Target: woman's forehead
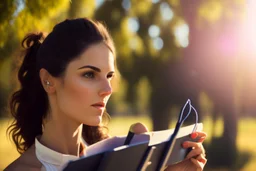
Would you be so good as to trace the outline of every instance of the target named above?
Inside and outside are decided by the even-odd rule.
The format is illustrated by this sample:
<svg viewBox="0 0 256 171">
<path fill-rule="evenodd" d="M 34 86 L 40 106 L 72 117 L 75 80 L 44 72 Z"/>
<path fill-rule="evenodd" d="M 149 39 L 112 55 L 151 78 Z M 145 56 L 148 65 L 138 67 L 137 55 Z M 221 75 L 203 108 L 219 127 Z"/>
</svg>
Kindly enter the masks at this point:
<svg viewBox="0 0 256 171">
<path fill-rule="evenodd" d="M 82 67 L 85 65 L 90 65 L 98 67 L 98 68 L 110 70 L 114 71 L 114 67 L 115 59 L 112 52 L 110 50 L 105 44 L 105 43 L 101 42 L 103 43 L 98 43 L 90 46 L 83 52 L 80 55 L 77 59 L 70 63 L 75 66 L 73 67 Z"/>
</svg>

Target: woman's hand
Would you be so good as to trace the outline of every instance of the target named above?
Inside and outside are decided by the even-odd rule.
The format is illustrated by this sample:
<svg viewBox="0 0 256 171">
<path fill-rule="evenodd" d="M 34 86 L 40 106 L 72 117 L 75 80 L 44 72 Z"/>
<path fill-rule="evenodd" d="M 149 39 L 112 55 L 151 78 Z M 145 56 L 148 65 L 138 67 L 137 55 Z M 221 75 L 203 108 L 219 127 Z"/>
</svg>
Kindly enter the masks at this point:
<svg viewBox="0 0 256 171">
<path fill-rule="evenodd" d="M 202 143 L 205 139 L 207 135 L 203 132 L 196 132 L 192 134 L 191 133 L 191 138 L 194 139 L 199 138 L 198 142 L 185 141 L 182 145 L 183 145 L 183 148 L 192 148 L 192 150 L 191 150 L 183 161 L 173 165 L 168 166 L 165 171 L 202 171 L 207 161 L 205 154 L 205 151 L 203 146 Z"/>
<path fill-rule="evenodd" d="M 192 148 L 192 149 L 188 154 L 184 160 L 176 164 L 168 166 L 166 169 L 166 171 L 202 171 L 207 161 L 205 154 L 205 152 L 204 148 L 202 144 L 205 139 L 207 135 L 206 133 L 202 132 L 196 132 L 192 134 L 191 133 L 191 138 L 194 139 L 199 139 L 198 142 L 194 142 L 188 141 L 183 142 L 183 148 Z M 140 123 L 134 123 L 130 128 L 130 130 L 136 134 L 144 133 L 148 132 L 148 129 L 144 124 Z"/>
</svg>

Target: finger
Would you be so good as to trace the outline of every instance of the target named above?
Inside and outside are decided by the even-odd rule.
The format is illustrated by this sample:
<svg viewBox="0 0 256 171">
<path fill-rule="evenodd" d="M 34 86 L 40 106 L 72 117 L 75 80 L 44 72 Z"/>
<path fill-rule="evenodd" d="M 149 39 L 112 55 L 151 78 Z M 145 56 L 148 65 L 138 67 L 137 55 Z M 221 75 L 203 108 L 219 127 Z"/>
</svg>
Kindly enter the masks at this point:
<svg viewBox="0 0 256 171">
<path fill-rule="evenodd" d="M 204 167 L 204 164 L 193 158 L 190 159 L 192 163 L 195 163 L 193 164 L 197 167 L 197 171 L 202 171 Z"/>
<path fill-rule="evenodd" d="M 196 159 L 197 160 L 205 165 L 207 161 L 207 160 L 204 155 L 205 154 L 201 154 L 197 156 Z"/>
<path fill-rule="evenodd" d="M 200 137 L 197 142 L 202 142 L 200 143 L 205 142 L 203 141 L 207 138 L 205 137 Z"/>
<path fill-rule="evenodd" d="M 189 147 L 197 148 L 201 148 L 202 147 L 202 143 L 194 142 L 190 141 L 186 141 L 182 143 L 184 149 L 185 148 L 191 148 Z"/>
<path fill-rule="evenodd" d="M 196 138 L 202 139 L 200 138 L 204 137 L 204 140 L 207 136 L 208 135 L 204 132 L 194 132 L 189 136 L 193 139 L 197 139 Z"/>
<path fill-rule="evenodd" d="M 189 158 L 200 155 L 200 154 L 205 155 L 205 150 L 202 144 L 200 143 L 193 142 L 187 141 L 183 143 L 183 147 L 186 148 L 192 148 L 192 149 L 188 154 L 186 157 L 187 158 Z"/>
<path fill-rule="evenodd" d="M 183 148 L 190 148 L 195 149 L 200 148 L 203 154 L 204 153 L 205 155 L 205 150 L 202 144 L 203 143 L 197 142 L 196 142 L 187 141 L 183 142 L 182 146 L 183 144 Z"/>
<path fill-rule="evenodd" d="M 196 148 L 196 149 L 191 150 L 186 157 L 186 159 L 193 158 L 193 157 L 198 156 L 201 154 L 202 154 L 202 150 L 200 148 Z"/>
<path fill-rule="evenodd" d="M 148 127 L 147 129 L 146 125 L 143 124 L 139 122 L 137 123 L 136 123 L 130 126 L 130 131 L 136 134 L 140 134 L 143 133 L 148 132 Z"/>
</svg>

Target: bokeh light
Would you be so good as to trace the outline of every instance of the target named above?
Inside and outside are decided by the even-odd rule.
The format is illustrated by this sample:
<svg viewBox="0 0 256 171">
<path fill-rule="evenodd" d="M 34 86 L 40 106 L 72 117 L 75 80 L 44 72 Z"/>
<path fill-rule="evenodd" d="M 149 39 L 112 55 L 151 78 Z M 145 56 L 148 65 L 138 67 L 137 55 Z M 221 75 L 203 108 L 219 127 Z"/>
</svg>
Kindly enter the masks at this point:
<svg viewBox="0 0 256 171">
<path fill-rule="evenodd" d="M 139 27 L 139 23 L 137 19 L 135 18 L 129 18 L 128 21 L 128 27 L 131 32 L 135 32 L 134 33 L 138 31 Z"/>
<path fill-rule="evenodd" d="M 162 49 L 164 44 L 163 40 L 159 37 L 157 37 L 153 39 L 153 47 L 157 50 L 161 50 Z"/>
<path fill-rule="evenodd" d="M 189 42 L 189 29 L 188 25 L 184 23 L 184 24 L 179 25 L 175 27 L 174 34 L 177 42 L 179 46 L 183 47 L 184 48 L 188 46 Z"/>
<path fill-rule="evenodd" d="M 163 20 L 171 20 L 173 18 L 174 14 L 171 8 L 168 3 L 164 2 L 162 3 L 161 3 L 160 7 L 161 13 L 161 17 L 162 15 Z"/>
<path fill-rule="evenodd" d="M 148 32 L 151 38 L 154 38 L 159 36 L 160 32 L 160 28 L 156 25 L 151 25 L 148 30 Z"/>
</svg>

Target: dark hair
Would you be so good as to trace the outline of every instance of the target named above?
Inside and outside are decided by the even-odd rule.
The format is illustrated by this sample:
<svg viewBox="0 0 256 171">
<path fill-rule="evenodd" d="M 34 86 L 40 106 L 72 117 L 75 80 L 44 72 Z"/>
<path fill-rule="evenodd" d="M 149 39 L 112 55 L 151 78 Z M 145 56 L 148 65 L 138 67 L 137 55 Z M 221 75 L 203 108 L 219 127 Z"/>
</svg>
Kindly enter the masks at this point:
<svg viewBox="0 0 256 171">
<path fill-rule="evenodd" d="M 22 153 L 27 150 L 30 146 L 34 144 L 35 138 L 38 135 L 42 134 L 42 121 L 46 116 L 49 106 L 47 95 L 41 83 L 39 75 L 39 70 L 42 68 L 46 69 L 53 77 L 60 77 L 64 75 L 67 65 L 91 45 L 100 42 L 104 42 L 115 55 L 115 51 L 112 39 L 105 27 L 100 23 L 84 18 L 78 18 L 80 19 L 66 20 L 56 25 L 51 33 L 45 38 L 44 33 L 32 33 L 27 35 L 22 42 L 22 47 L 25 48 L 25 53 L 23 61 L 18 72 L 18 79 L 21 85 L 20 89 L 12 94 L 10 101 L 10 111 L 15 121 L 9 126 L 7 130 L 12 137 L 18 152 Z M 108 137 L 106 126 L 102 125 L 98 126 L 93 126 L 83 125 L 83 137 L 87 143 L 92 144 L 107 137 Z M 104 111 L 103 118 L 104 123 L 108 122 L 109 115 Z"/>
</svg>

